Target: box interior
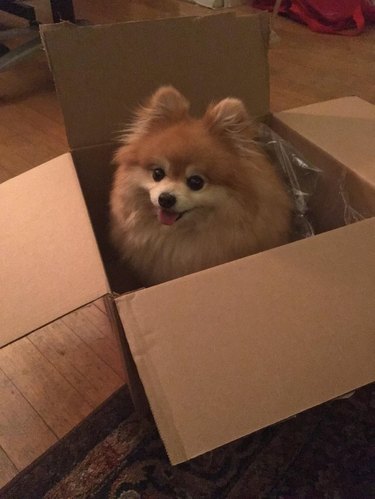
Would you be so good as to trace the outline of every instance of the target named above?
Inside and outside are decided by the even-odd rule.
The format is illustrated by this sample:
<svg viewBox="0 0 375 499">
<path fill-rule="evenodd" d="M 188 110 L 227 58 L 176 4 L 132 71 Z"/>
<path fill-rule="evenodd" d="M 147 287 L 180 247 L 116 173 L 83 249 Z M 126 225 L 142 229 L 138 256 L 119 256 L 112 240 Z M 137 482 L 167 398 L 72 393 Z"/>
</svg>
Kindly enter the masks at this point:
<svg viewBox="0 0 375 499">
<path fill-rule="evenodd" d="M 95 235 L 102 258 L 108 279 L 112 290 L 116 293 L 124 293 L 142 287 L 142 283 L 138 281 L 136 277 L 119 258 L 118 254 L 111 244 L 109 236 L 109 196 L 112 179 L 115 168 L 112 162 L 113 153 L 116 147 L 113 143 L 99 146 L 88 147 L 72 151 L 72 155 L 82 190 L 88 209 Z"/>
<path fill-rule="evenodd" d="M 299 116 L 304 117 L 307 112 L 316 113 L 322 105 L 321 116 L 326 117 L 330 113 L 334 118 L 336 106 L 340 107 L 342 113 L 346 107 L 349 116 L 354 103 L 358 106 L 356 97 L 316 105 L 295 109 L 294 114 L 295 123 L 290 123 L 290 112 L 277 114 L 272 120 L 272 127 L 287 140 L 289 140 L 303 151 L 302 156 L 321 170 L 317 185 L 308 201 L 311 210 L 310 217 L 317 234 L 343 226 L 354 221 L 375 216 L 375 173 L 368 165 L 369 149 L 374 149 L 373 144 L 367 144 L 368 148 L 361 159 L 344 162 L 337 159 L 335 150 L 327 151 L 322 139 L 326 142 L 326 133 L 324 127 L 320 127 L 321 133 L 311 138 L 305 129 L 301 130 Z M 109 216 L 108 209 L 109 193 L 115 168 L 111 161 L 116 144 L 109 144 L 100 146 L 86 147 L 72 152 L 75 164 L 103 260 L 112 290 L 119 294 L 140 288 L 142 285 L 118 257 L 109 240 L 108 228 Z M 363 108 L 362 116 L 352 118 L 353 122 L 351 140 L 353 144 L 364 142 L 368 126 L 366 122 L 363 128 L 363 113 L 375 112 L 371 104 L 361 101 Z M 337 118 L 332 125 L 334 129 L 331 133 L 338 135 L 336 149 L 340 151 L 340 135 L 344 134 L 341 140 L 347 140 L 346 129 L 339 126 L 341 118 Z M 375 124 L 375 116 L 371 123 Z"/>
</svg>

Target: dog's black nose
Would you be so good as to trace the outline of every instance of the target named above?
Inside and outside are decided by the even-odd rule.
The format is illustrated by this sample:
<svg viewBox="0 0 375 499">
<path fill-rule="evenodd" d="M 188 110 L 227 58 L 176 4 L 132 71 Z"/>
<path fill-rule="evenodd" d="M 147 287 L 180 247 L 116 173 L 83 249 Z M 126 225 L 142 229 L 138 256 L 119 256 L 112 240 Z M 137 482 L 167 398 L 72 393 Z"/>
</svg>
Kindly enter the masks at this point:
<svg viewBox="0 0 375 499">
<path fill-rule="evenodd" d="M 167 209 L 171 208 L 175 205 L 176 201 L 176 197 L 170 193 L 164 192 L 160 194 L 158 199 L 159 205 L 163 208 Z"/>
</svg>

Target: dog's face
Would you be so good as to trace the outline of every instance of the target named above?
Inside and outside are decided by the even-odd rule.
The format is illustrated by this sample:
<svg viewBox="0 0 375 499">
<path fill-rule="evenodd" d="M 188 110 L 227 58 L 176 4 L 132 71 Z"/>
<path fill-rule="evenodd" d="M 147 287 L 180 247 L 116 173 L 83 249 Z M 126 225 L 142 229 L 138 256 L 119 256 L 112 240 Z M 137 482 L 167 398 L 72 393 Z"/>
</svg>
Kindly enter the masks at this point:
<svg viewBox="0 0 375 499">
<path fill-rule="evenodd" d="M 248 117 L 242 103 L 235 99 L 226 99 L 215 106 L 210 107 L 203 118 L 199 120 L 191 118 L 188 113 L 188 104 L 184 97 L 171 87 L 165 87 L 155 93 L 148 106 L 140 111 L 126 138 L 126 145 L 117 152 L 116 161 L 125 169 L 127 178 L 131 180 L 131 186 L 143 193 L 147 193 L 150 208 L 149 213 L 161 224 L 171 226 L 180 226 L 194 221 L 203 213 L 215 210 L 227 210 L 231 208 L 231 202 L 236 202 L 243 178 L 241 158 L 249 152 L 252 135 Z"/>
</svg>

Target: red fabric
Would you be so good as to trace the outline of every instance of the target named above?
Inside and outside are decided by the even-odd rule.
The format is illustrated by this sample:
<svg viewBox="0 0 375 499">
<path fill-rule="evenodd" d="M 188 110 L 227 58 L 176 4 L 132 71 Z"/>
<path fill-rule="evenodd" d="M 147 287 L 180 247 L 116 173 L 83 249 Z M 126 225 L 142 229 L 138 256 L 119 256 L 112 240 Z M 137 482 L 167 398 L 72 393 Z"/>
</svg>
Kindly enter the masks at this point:
<svg viewBox="0 0 375 499">
<path fill-rule="evenodd" d="M 292 16 L 308 25 L 312 31 L 327 33 L 340 33 L 346 35 L 353 35 L 358 34 L 363 31 L 365 24 L 360 0 L 293 0 L 292 4 L 289 11 Z"/>
<path fill-rule="evenodd" d="M 362 0 L 362 7 L 364 15 L 366 21 L 370 23 L 375 23 L 375 2 L 370 0 Z"/>
<path fill-rule="evenodd" d="M 282 0 L 279 12 L 307 25 L 313 31 L 325 33 L 335 33 L 350 36 L 360 34 L 364 29 L 366 21 L 371 22 L 375 22 L 375 6 L 371 0 Z M 273 11 L 275 0 L 255 0 L 252 6 L 265 10 Z"/>
</svg>

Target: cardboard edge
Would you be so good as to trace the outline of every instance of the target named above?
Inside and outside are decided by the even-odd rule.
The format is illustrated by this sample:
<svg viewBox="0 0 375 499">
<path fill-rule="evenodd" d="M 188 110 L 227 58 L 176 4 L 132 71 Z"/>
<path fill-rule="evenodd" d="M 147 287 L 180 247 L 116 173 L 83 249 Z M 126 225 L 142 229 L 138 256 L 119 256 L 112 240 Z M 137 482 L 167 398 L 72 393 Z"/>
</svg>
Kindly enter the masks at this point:
<svg viewBox="0 0 375 499">
<path fill-rule="evenodd" d="M 164 430 L 158 425 L 158 414 L 170 413 L 168 418 L 171 422 L 174 420 L 172 412 L 165 395 L 159 396 L 164 393 L 163 388 L 158 378 L 157 373 L 152 364 L 141 362 L 138 370 L 133 354 L 134 350 L 144 351 L 144 347 L 141 334 L 136 334 L 139 330 L 139 325 L 133 312 L 132 304 L 138 293 L 136 292 L 118 296 L 116 300 L 118 319 L 121 323 L 121 327 L 124 339 L 120 340 L 124 342 L 125 348 L 125 353 L 129 358 L 131 370 L 136 371 L 137 375 L 131 393 L 135 395 L 136 404 L 141 403 L 145 400 L 147 401 L 148 409 L 152 414 L 160 436 L 163 441 L 170 463 L 174 465 L 187 461 L 189 459 L 182 441 L 179 435 L 178 430 L 172 422 L 168 428 L 169 436 L 166 436 Z M 124 316 L 126 315 L 126 321 L 131 323 L 131 328 L 134 333 L 132 336 L 125 337 L 125 328 L 122 322 L 121 315 L 118 310 L 121 306 L 122 301 L 125 305 L 126 309 Z M 149 372 L 148 376 L 158 387 L 157 391 L 150 385 L 146 390 L 141 380 L 143 376 L 139 373 L 142 369 Z M 166 441 L 173 442 L 173 448 L 165 446 Z M 140 386 L 142 390 L 140 394 L 137 391 Z M 145 408 L 141 404 L 141 410 Z M 159 395 L 155 397 L 155 392 Z"/>
<path fill-rule="evenodd" d="M 93 239 L 97 252 L 102 269 L 104 275 L 106 287 L 107 294 L 111 293 L 111 288 L 101 252 L 99 248 L 98 242 L 91 219 L 90 214 L 81 183 L 71 150 L 68 154 L 69 154 L 74 167 L 74 171 L 75 175 L 81 195 L 83 206 L 84 211 L 91 228 L 91 232 Z M 107 295 L 102 295 L 105 296 Z"/>
<path fill-rule="evenodd" d="M 55 323 L 56 322 L 90 305 L 94 304 L 97 300 L 102 299 L 100 298 L 104 299 L 110 295 L 106 294 L 101 296 L 98 296 L 91 300 L 85 303 L 80 304 L 79 306 L 52 320 L 46 323 L 41 324 L 36 328 L 30 331 L 28 331 L 21 336 L 17 337 L 17 338 L 2 345 L 0 345 L 0 349 L 17 342 L 18 341 L 23 338 L 25 338 L 37 331 Z"/>
<path fill-rule="evenodd" d="M 198 15 L 175 16 L 158 18 L 156 19 L 149 18 L 143 19 L 132 19 L 100 24 L 92 24 L 78 25 L 65 20 L 58 23 L 45 23 L 40 26 L 40 31 L 41 39 L 44 50 L 48 50 L 48 43 L 46 39 L 46 33 L 53 31 L 88 29 L 96 30 L 109 29 L 113 26 L 127 24 L 144 24 L 145 22 L 156 23 L 154 22 L 163 23 L 169 23 L 175 21 L 181 22 L 196 21 L 212 17 L 212 14 L 196 14 Z M 262 11 L 256 12 L 249 11 L 249 14 L 244 15 L 240 15 L 233 11 L 218 11 L 215 15 L 223 18 L 225 17 L 240 18 L 252 16 L 252 17 L 256 16 L 268 18 L 268 14 Z"/>
<path fill-rule="evenodd" d="M 301 105 L 292 108 L 279 111 L 275 113 L 274 112 L 275 116 L 289 115 L 293 114 L 297 111 L 305 110 L 308 111 L 312 109 L 316 108 L 316 106 L 321 106 L 326 104 L 337 103 L 342 104 L 340 103 L 351 102 L 359 105 L 363 103 L 371 105 L 373 104 L 355 94 L 349 94 L 344 96 L 314 102 L 309 104 Z"/>
<path fill-rule="evenodd" d="M 251 13 L 251 15 L 258 17 L 260 26 L 260 30 L 262 34 L 265 45 L 265 48 L 267 55 L 270 48 L 271 40 L 271 26 L 269 18 L 269 14 L 267 12 Z M 269 65 L 267 65 L 268 71 L 268 75 L 267 73 L 268 78 L 267 82 L 268 86 L 268 93 L 270 96 L 270 82 Z M 239 16 L 242 17 L 248 17 L 246 16 Z"/>
<path fill-rule="evenodd" d="M 40 36 L 41 41 L 44 53 L 48 64 L 49 69 L 53 74 L 53 69 L 52 62 L 49 56 L 48 48 L 48 44 L 45 37 L 45 33 L 52 30 L 57 29 L 75 29 L 77 26 L 72 23 L 68 21 L 63 21 L 57 24 L 41 24 L 39 28 Z M 55 78 L 54 80 L 55 86 L 56 86 Z"/>
<path fill-rule="evenodd" d="M 139 416 L 145 418 L 149 418 L 151 411 L 146 394 L 137 369 L 136 365 L 132 356 L 123 325 L 118 312 L 115 299 L 112 294 L 109 294 L 104 297 L 106 312 L 116 336 L 120 350 L 123 354 L 122 358 L 124 369 L 128 377 L 128 381 L 132 400 L 136 411 Z"/>
</svg>

